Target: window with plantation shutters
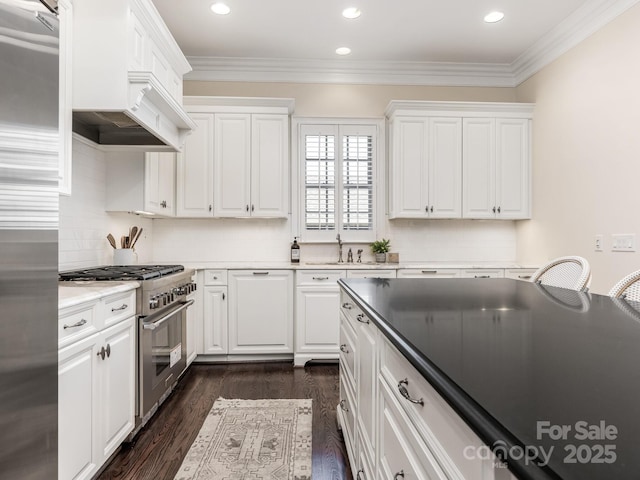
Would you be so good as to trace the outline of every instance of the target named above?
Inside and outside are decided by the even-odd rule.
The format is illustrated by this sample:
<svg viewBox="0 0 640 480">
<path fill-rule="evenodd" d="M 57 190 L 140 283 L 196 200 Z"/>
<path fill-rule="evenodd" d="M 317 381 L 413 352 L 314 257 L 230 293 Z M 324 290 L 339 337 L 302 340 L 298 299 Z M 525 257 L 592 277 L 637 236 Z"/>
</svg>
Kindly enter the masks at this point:
<svg viewBox="0 0 640 480">
<path fill-rule="evenodd" d="M 376 146 L 376 127 L 372 125 L 302 125 L 300 130 L 301 136 L 301 207 L 301 236 L 306 241 L 334 241 L 337 234 L 341 234 L 344 241 L 368 241 L 374 238 L 375 217 L 374 206 L 374 181 Z"/>
</svg>

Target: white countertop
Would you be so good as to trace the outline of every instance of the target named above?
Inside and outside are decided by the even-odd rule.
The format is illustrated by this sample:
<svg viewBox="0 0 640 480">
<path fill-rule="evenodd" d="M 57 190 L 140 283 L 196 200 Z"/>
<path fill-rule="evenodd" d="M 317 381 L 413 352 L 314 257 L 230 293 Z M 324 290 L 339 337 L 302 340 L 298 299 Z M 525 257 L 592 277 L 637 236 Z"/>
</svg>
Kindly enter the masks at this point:
<svg viewBox="0 0 640 480">
<path fill-rule="evenodd" d="M 383 263 L 364 262 L 360 263 L 339 263 L 329 260 L 325 261 L 320 260 L 316 261 L 305 261 L 298 264 L 286 262 L 212 262 L 177 262 L 183 264 L 187 268 L 192 268 L 197 270 L 210 269 L 280 269 L 299 270 L 330 269 L 334 270 L 353 269 L 403 269 L 407 268 L 422 269 L 475 269 L 479 268 L 498 269 L 538 268 L 533 265 L 523 265 L 512 262 L 480 262 L 476 261 L 468 262 L 417 262 Z"/>
<path fill-rule="evenodd" d="M 58 297 L 58 308 L 62 309 L 74 306 L 83 303 L 97 300 L 106 296 L 135 289 L 141 285 L 135 281 L 108 282 L 86 281 L 71 281 L 69 282 L 59 282 Z"/>
</svg>

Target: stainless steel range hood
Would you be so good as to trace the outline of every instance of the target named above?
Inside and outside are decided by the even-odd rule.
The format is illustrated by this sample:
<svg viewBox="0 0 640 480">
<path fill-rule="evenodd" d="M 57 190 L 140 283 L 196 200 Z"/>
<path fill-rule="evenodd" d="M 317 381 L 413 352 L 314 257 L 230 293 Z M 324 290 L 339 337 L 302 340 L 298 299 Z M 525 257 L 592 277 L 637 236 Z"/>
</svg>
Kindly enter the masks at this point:
<svg viewBox="0 0 640 480">
<path fill-rule="evenodd" d="M 104 147 L 120 147 L 150 151 L 180 151 L 188 134 L 196 127 L 182 106 L 182 77 L 192 69 L 150 0 L 84 0 L 74 3 L 72 36 L 73 40 L 73 131 Z"/>
</svg>

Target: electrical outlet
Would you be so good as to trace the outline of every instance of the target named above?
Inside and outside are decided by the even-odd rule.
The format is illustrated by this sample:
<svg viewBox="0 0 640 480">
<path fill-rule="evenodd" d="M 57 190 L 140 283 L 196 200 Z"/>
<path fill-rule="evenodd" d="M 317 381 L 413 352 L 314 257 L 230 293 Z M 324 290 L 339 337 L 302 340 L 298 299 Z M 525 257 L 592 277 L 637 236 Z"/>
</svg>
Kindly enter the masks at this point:
<svg viewBox="0 0 640 480">
<path fill-rule="evenodd" d="M 635 234 L 612 234 L 612 251 L 623 252 L 636 252 L 636 238 Z"/>
<path fill-rule="evenodd" d="M 596 236 L 595 234 L 595 239 L 594 248 L 596 252 L 600 252 L 603 251 L 603 235 L 601 234 L 597 234 Z"/>
</svg>

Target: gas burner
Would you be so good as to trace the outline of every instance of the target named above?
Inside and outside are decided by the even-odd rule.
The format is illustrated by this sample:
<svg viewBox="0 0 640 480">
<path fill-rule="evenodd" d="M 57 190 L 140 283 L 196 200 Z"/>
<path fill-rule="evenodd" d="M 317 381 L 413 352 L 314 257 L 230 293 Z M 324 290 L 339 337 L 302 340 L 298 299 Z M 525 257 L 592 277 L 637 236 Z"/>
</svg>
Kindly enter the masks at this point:
<svg viewBox="0 0 640 480">
<path fill-rule="evenodd" d="M 59 280 L 64 281 L 106 281 L 149 280 L 158 278 L 173 274 L 184 270 L 184 266 L 180 265 L 129 265 L 125 266 L 104 266 L 92 268 L 69 271 L 59 273 Z"/>
</svg>

